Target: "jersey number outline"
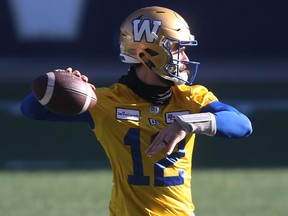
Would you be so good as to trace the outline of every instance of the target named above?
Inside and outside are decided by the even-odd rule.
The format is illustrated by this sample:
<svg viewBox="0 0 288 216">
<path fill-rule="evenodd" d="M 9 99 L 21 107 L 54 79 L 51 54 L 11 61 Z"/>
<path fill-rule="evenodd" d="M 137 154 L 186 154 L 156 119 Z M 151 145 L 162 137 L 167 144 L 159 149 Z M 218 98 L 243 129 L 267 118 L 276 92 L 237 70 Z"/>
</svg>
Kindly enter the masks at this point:
<svg viewBox="0 0 288 216">
<path fill-rule="evenodd" d="M 128 176 L 128 183 L 132 185 L 136 185 L 149 186 L 150 182 L 150 176 L 144 176 L 143 168 L 143 164 L 141 151 L 140 132 L 140 128 L 130 128 L 126 134 L 124 138 L 124 144 L 130 146 L 132 160 L 133 162 L 133 174 Z M 173 186 L 180 185 L 184 184 L 184 170 L 179 168 L 177 176 L 164 176 L 164 170 L 169 167 L 176 163 L 180 158 L 185 156 L 185 151 L 184 149 L 186 144 L 184 139 L 177 144 L 178 150 L 177 152 L 174 152 L 162 159 L 158 161 L 154 164 L 154 186 Z M 155 138 L 156 134 L 151 137 L 151 143 L 154 137 Z"/>
</svg>

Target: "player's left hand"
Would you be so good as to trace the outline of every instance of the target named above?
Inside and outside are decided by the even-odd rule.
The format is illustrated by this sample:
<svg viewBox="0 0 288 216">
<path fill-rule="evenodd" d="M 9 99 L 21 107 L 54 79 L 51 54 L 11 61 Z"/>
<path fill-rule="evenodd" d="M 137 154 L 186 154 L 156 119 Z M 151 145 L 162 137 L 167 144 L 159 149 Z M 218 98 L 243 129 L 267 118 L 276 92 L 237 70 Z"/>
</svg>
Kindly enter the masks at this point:
<svg viewBox="0 0 288 216">
<path fill-rule="evenodd" d="M 172 153 L 175 147 L 181 140 L 185 138 L 186 134 L 185 130 L 175 121 L 170 125 L 165 128 L 159 132 L 148 148 L 145 152 L 149 158 L 153 156 L 163 149 L 166 154 L 169 155 Z"/>
</svg>

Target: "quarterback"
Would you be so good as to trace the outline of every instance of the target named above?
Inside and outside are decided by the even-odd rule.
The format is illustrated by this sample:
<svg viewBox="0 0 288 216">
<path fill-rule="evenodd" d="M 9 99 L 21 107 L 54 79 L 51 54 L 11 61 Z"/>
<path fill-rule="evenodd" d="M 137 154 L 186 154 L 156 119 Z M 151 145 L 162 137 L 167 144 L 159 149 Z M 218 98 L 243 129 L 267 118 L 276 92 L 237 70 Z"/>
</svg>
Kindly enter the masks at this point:
<svg viewBox="0 0 288 216">
<path fill-rule="evenodd" d="M 39 120 L 72 121 L 81 121 L 87 123 L 105 150 L 111 164 L 113 175 L 113 186 L 109 207 L 111 216 L 135 216 L 154 215 L 189 216 L 194 215 L 194 206 L 191 193 L 192 161 L 195 135 L 219 136 L 229 138 L 242 138 L 252 134 L 251 122 L 245 115 L 235 108 L 219 101 L 215 95 L 205 87 L 201 85 L 192 85 L 198 69 L 199 62 L 191 61 L 186 54 L 186 49 L 192 46 L 197 46 L 197 41 L 191 32 L 185 20 L 176 12 L 166 8 L 153 6 L 139 9 L 127 17 L 123 22 L 120 28 L 120 58 L 122 62 L 130 64 L 128 73 L 121 76 L 118 82 L 108 87 L 99 87 L 95 90 L 98 100 L 95 106 L 82 114 L 71 116 L 62 116 L 49 111 L 39 103 L 32 93 L 25 98 L 21 106 L 22 112 L 28 117 Z M 88 77 L 69 67 L 66 71 L 80 77 L 88 83 Z"/>
</svg>

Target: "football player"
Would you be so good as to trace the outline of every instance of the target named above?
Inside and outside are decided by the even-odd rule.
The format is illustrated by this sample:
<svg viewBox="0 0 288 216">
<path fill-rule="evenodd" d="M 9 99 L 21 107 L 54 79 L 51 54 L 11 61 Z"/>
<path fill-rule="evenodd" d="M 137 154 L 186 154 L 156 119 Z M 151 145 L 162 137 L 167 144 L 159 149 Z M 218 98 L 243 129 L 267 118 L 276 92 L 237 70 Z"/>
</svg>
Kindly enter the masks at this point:
<svg viewBox="0 0 288 216">
<path fill-rule="evenodd" d="M 185 52 L 189 47 L 197 46 L 197 41 L 191 33 L 186 21 L 176 12 L 166 8 L 153 6 L 139 9 L 126 18 L 120 28 L 120 57 L 123 62 L 131 65 L 127 74 L 120 77 L 119 82 L 105 88 L 97 88 L 96 93 L 98 100 L 97 104 L 91 109 L 79 115 L 73 116 L 62 116 L 49 111 L 39 103 L 32 93 L 23 101 L 21 108 L 23 113 L 31 118 L 42 120 L 82 121 L 88 123 L 103 147 L 110 161 L 113 173 L 113 185 L 111 199 L 109 207 L 111 216 L 160 215 L 190 216 L 195 214 L 191 194 L 192 159 L 195 136 L 199 134 L 210 136 L 218 136 L 230 138 L 240 138 L 248 136 L 253 132 L 250 120 L 245 115 L 235 108 L 219 101 L 215 95 L 205 87 L 201 85 L 193 85 L 193 81 L 196 75 L 199 63 L 189 59 Z M 80 76 L 88 83 L 88 78 L 79 72 L 68 68 L 67 72 Z"/>
</svg>

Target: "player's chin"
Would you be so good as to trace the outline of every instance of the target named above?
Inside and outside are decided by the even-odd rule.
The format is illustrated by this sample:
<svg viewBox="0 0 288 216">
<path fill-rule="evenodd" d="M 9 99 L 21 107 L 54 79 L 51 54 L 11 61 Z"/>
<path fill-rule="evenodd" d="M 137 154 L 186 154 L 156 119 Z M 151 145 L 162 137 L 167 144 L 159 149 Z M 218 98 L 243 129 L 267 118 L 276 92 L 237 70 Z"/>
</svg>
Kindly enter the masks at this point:
<svg viewBox="0 0 288 216">
<path fill-rule="evenodd" d="M 189 72 L 190 74 L 189 70 L 182 70 L 184 71 L 180 71 L 179 76 L 182 80 L 187 81 L 189 77 Z"/>
</svg>

